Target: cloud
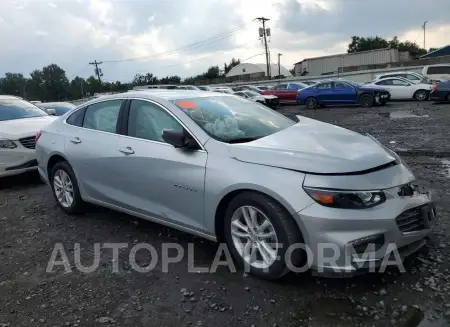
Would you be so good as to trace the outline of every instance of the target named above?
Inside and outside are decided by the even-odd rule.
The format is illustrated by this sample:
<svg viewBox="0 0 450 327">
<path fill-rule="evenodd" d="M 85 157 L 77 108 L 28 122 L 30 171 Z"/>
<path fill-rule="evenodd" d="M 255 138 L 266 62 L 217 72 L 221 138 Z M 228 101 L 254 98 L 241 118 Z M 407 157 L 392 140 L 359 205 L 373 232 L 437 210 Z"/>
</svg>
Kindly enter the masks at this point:
<svg viewBox="0 0 450 327">
<path fill-rule="evenodd" d="M 88 63 L 94 60 L 103 61 L 102 68 L 105 80 L 131 80 L 136 73 L 150 72 L 158 76 L 163 76 L 175 74 L 185 77 L 203 72 L 211 65 L 222 65 L 233 57 L 242 59 L 254 57 L 248 60 L 255 63 L 264 62 L 263 48 L 258 36 L 259 23 L 251 20 L 260 16 L 271 17 L 266 26 L 271 28 L 272 34 L 269 45 L 273 61 L 278 53 L 283 53 L 282 64 L 289 69 L 293 63 L 305 58 L 344 52 L 352 35 L 390 37 L 397 35 L 402 39 L 421 42 L 420 25 L 428 18 L 427 37 L 427 47 L 437 47 L 450 43 L 450 20 L 447 14 L 448 0 L 434 0 L 432 5 L 422 0 L 379 0 L 375 3 L 363 0 L 154 0 L 71 0 L 47 2 L 32 0 L 1 0 L 0 5 L 0 32 L 3 37 L 2 48 L 0 55 L 0 75 L 9 71 L 27 74 L 33 70 L 55 62 L 65 69 L 69 78 L 79 75 L 87 77 L 93 73 L 93 67 Z M 143 58 L 139 60 L 125 60 L 137 57 Z"/>
</svg>

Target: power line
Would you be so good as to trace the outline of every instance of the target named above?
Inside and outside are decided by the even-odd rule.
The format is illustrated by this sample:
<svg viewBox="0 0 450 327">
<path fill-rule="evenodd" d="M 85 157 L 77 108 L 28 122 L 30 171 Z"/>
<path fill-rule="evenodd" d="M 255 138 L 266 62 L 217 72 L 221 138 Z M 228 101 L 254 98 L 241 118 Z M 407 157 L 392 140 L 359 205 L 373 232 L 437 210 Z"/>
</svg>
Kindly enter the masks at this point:
<svg viewBox="0 0 450 327">
<path fill-rule="evenodd" d="M 252 56 L 243 60 L 240 61 L 243 62 L 244 62 L 248 60 L 258 56 L 263 55 L 266 53 L 264 52 L 262 53 L 260 53 Z"/>
<path fill-rule="evenodd" d="M 168 55 L 183 51 L 192 50 L 224 39 L 233 35 L 238 31 L 243 29 L 250 23 L 246 23 L 238 26 L 230 30 L 226 31 L 214 36 L 208 38 L 202 41 L 197 42 L 187 45 L 183 47 L 164 52 L 146 56 L 141 57 L 137 57 L 125 59 L 115 60 L 104 60 L 103 63 L 111 63 L 126 62 L 147 59 L 156 58 L 164 55 Z"/>
</svg>

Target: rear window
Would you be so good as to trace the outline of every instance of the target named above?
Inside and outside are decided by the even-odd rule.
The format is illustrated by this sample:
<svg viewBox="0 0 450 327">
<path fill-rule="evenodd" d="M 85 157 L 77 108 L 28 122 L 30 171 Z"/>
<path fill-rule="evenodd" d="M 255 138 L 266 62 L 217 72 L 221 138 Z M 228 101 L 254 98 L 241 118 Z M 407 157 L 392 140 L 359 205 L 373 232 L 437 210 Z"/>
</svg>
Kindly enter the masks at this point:
<svg viewBox="0 0 450 327">
<path fill-rule="evenodd" d="M 450 74 L 450 66 L 431 66 L 427 68 L 427 74 L 430 75 L 431 75 Z"/>
<path fill-rule="evenodd" d="M 31 103 L 24 100 L 18 99 L 2 99 L 0 102 L 0 121 L 4 121 L 20 119 L 31 118 L 43 116 L 48 116 L 48 114 L 42 109 Z"/>
<path fill-rule="evenodd" d="M 186 114 L 211 137 L 220 141 L 230 143 L 238 143 L 252 141 L 272 134 L 294 125 L 295 122 L 284 116 L 262 105 L 238 97 L 222 96 L 215 96 L 211 97 L 207 97 L 172 100 L 173 103 L 181 109 Z"/>
</svg>

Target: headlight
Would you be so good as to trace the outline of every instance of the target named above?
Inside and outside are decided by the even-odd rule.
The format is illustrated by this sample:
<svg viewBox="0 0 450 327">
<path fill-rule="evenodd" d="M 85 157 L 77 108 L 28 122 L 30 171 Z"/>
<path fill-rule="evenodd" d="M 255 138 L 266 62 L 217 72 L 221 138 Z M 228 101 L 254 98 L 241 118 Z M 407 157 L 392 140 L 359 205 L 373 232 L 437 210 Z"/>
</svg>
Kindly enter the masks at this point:
<svg viewBox="0 0 450 327">
<path fill-rule="evenodd" d="M 364 209 L 376 206 L 386 201 L 386 196 L 384 192 L 380 191 L 352 191 L 332 190 L 304 187 L 304 189 L 310 197 L 320 204 L 324 206 L 343 209 Z"/>
<path fill-rule="evenodd" d="M 17 147 L 15 143 L 13 141 L 6 139 L 0 139 L 0 149 L 12 149 Z"/>
</svg>

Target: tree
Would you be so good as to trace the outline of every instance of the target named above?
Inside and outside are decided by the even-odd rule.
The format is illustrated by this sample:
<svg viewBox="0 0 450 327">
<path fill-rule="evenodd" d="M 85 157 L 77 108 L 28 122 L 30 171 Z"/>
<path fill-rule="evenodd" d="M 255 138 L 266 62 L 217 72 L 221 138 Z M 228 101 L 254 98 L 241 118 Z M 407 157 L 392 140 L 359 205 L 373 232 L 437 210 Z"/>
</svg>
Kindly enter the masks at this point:
<svg viewBox="0 0 450 327">
<path fill-rule="evenodd" d="M 229 64 L 225 63 L 224 64 L 224 71 L 223 75 L 225 76 L 232 68 L 240 64 L 240 59 L 238 59 L 232 58 L 232 59 Z"/>
<path fill-rule="evenodd" d="M 181 78 L 179 76 L 173 75 L 175 76 L 167 76 L 160 79 L 160 84 L 164 85 L 168 84 L 172 84 L 177 85 L 181 83 Z"/>
<path fill-rule="evenodd" d="M 428 52 L 432 52 L 437 50 L 440 48 L 433 48 L 433 47 L 429 49 Z"/>
<path fill-rule="evenodd" d="M 351 42 L 349 43 L 347 52 L 349 53 L 353 53 L 378 49 L 387 48 L 389 44 L 386 40 L 377 36 L 375 37 L 363 37 L 353 36 Z"/>
<path fill-rule="evenodd" d="M 426 54 L 426 50 L 419 47 L 416 43 L 408 41 L 399 41 L 397 36 L 394 36 L 392 40 L 388 41 L 378 36 L 374 37 L 363 37 L 353 36 L 350 43 L 349 42 L 347 53 L 354 53 L 363 51 L 367 51 L 379 49 L 390 48 L 397 49 L 400 51 L 406 51 L 410 53 L 413 58 L 417 58 L 424 54 Z"/>
<path fill-rule="evenodd" d="M 23 75 L 19 73 L 9 73 L 9 72 L 5 74 L 5 77 L 0 79 L 0 89 L 2 93 L 15 96 L 26 97 L 26 91 L 27 81 Z"/>
</svg>

